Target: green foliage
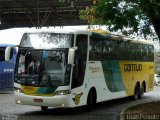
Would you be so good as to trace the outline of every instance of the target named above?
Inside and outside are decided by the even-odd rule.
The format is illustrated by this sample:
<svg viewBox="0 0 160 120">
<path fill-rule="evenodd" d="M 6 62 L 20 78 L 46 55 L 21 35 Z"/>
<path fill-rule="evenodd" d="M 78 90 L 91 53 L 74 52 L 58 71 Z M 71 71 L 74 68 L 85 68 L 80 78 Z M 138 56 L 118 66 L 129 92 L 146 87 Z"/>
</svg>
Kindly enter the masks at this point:
<svg viewBox="0 0 160 120">
<path fill-rule="evenodd" d="M 91 23 L 89 20 L 88 22 L 92 24 L 104 24 L 109 26 L 109 30 L 111 31 L 115 31 L 119 30 L 123 31 L 125 27 L 126 28 L 131 28 L 129 29 L 139 34 L 143 34 L 144 36 L 144 37 L 149 34 L 153 33 L 153 29 L 154 27 L 157 34 L 159 37 L 160 39 L 160 26 L 159 28 L 160 22 L 160 0 L 97 0 L 97 3 L 95 7 L 95 11 L 93 15 L 95 20 Z"/>
<path fill-rule="evenodd" d="M 96 10 L 96 13 L 98 16 L 100 12 L 101 14 L 100 18 L 105 21 L 108 21 L 108 25 L 110 26 L 110 30 L 112 31 L 116 31 L 120 29 L 122 30 L 125 28 L 123 27 L 129 28 L 133 28 L 133 29 L 136 33 L 138 30 L 139 20 L 137 15 L 138 15 L 140 11 L 139 10 L 137 4 L 134 4 L 128 3 L 122 0 L 99 0 L 102 2 L 99 2 L 99 3 Z"/>
<path fill-rule="evenodd" d="M 59 3 L 65 3 L 67 1 L 65 0 L 58 0 Z"/>
<path fill-rule="evenodd" d="M 55 0 L 58 2 L 63 4 L 64 3 L 70 3 L 76 1 L 74 0 Z M 89 1 L 90 2 L 92 0 L 76 0 L 79 2 Z"/>
</svg>

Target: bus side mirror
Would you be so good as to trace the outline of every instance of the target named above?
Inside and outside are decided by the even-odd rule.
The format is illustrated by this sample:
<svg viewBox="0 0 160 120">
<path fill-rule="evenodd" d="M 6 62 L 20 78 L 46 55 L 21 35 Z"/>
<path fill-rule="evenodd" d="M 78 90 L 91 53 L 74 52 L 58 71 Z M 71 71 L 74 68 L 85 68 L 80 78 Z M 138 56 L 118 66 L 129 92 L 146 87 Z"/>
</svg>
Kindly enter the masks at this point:
<svg viewBox="0 0 160 120">
<path fill-rule="evenodd" d="M 7 47 L 5 50 L 5 61 L 9 61 L 10 59 L 10 58 L 12 47 Z"/>
<path fill-rule="evenodd" d="M 77 49 L 77 47 L 73 47 L 69 49 L 68 58 L 68 64 L 69 64 L 73 65 L 74 63 L 75 52 Z"/>
</svg>

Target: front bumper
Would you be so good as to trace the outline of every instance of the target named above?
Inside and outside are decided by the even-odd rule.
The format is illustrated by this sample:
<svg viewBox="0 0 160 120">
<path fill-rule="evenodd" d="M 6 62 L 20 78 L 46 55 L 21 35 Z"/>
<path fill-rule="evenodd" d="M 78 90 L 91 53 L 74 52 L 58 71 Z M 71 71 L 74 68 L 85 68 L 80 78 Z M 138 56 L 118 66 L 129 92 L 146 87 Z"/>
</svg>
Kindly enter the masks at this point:
<svg viewBox="0 0 160 120">
<path fill-rule="evenodd" d="M 71 100 L 71 96 L 70 94 L 64 95 L 47 96 L 36 96 L 26 95 L 22 93 L 14 92 L 15 96 L 15 102 L 18 104 L 30 105 L 37 106 L 42 106 L 53 107 L 57 108 L 62 107 L 64 108 L 73 107 L 74 105 L 73 101 Z"/>
</svg>

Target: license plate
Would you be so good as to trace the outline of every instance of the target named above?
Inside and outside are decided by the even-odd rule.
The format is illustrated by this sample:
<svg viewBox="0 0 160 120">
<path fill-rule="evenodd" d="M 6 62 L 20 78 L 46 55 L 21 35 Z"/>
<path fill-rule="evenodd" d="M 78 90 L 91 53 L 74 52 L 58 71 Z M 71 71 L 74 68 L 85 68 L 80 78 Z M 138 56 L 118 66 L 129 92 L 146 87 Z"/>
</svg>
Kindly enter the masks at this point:
<svg viewBox="0 0 160 120">
<path fill-rule="evenodd" d="M 43 103 L 43 99 L 34 99 L 33 98 L 34 102 Z"/>
</svg>

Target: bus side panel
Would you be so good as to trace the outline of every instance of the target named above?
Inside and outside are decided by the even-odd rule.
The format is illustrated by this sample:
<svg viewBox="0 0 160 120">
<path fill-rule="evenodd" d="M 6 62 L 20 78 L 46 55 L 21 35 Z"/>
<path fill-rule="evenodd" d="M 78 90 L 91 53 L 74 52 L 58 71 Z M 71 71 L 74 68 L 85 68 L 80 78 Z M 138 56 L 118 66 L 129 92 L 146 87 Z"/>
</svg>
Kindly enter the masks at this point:
<svg viewBox="0 0 160 120">
<path fill-rule="evenodd" d="M 95 62 L 90 62 L 89 67 L 89 85 L 90 87 L 94 86 L 96 88 L 97 94 L 97 102 L 99 102 L 109 100 L 120 98 L 127 96 L 125 92 L 124 84 L 121 76 L 120 69 L 118 62 L 119 61 L 93 61 Z"/>
<path fill-rule="evenodd" d="M 126 90 L 127 95 L 130 96 L 134 94 L 134 91 L 136 83 L 139 82 L 141 87 L 143 82 L 144 81 L 146 85 L 146 92 L 153 90 L 154 78 L 154 63 L 152 62 L 125 62 L 121 61 L 120 64 L 120 65 L 122 76 Z"/>
<path fill-rule="evenodd" d="M 98 61 L 90 62 L 89 67 L 89 87 L 95 86 L 94 87 L 96 88 L 97 92 L 97 102 L 98 102 L 115 99 L 134 95 L 134 91 L 136 83 L 139 82 L 141 87 L 143 82 L 145 82 L 146 86 L 146 92 L 150 91 L 153 89 L 154 77 L 154 62 L 132 62 L 122 61 L 112 60 L 108 60 L 106 61 Z"/>
<path fill-rule="evenodd" d="M 17 52 L 15 48 L 13 50 L 13 54 L 11 59 L 9 59 L 11 60 L 7 62 L 5 61 L 0 62 L 0 89 L 4 89 L 13 88 L 14 74 L 15 65 Z"/>
<path fill-rule="evenodd" d="M 0 89 L 11 88 L 13 88 L 13 83 L 14 69 L 14 65 L 12 63 L 2 62 L 0 64 Z"/>
</svg>

